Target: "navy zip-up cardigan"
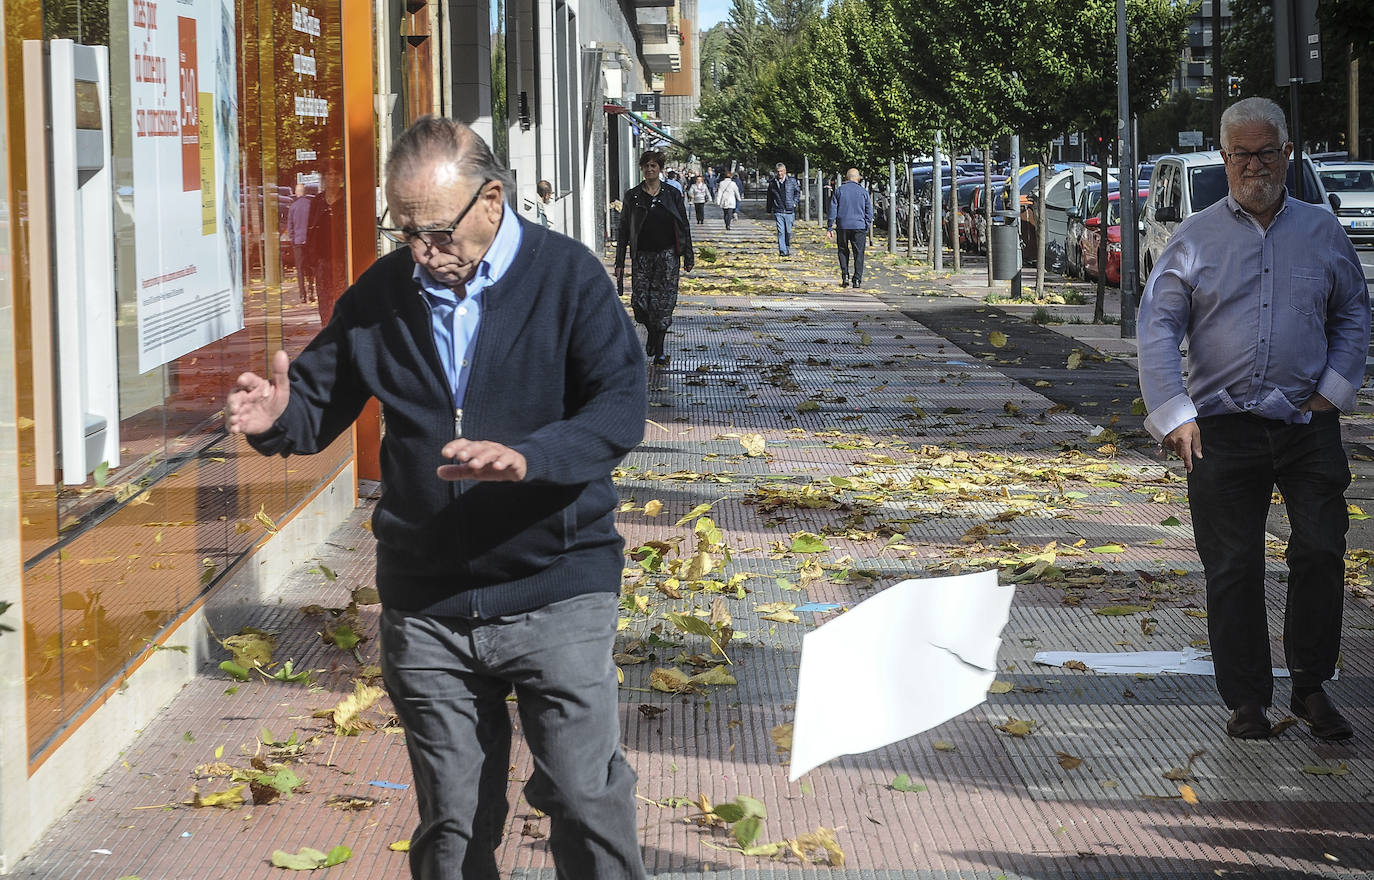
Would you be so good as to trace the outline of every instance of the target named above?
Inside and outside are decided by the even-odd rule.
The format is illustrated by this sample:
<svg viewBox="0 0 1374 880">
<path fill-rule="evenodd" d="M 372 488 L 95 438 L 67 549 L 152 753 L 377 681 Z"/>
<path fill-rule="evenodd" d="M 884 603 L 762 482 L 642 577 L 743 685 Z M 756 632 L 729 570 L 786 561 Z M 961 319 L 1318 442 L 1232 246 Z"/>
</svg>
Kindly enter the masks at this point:
<svg viewBox="0 0 1374 880">
<path fill-rule="evenodd" d="M 462 436 L 506 444 L 525 456 L 528 471 L 523 482 L 447 482 L 436 475 L 441 448 L 455 437 L 455 417 L 450 386 L 437 355 L 428 308 L 413 276 L 414 261 L 407 247 L 378 259 L 339 299 L 331 321 L 291 364 L 289 406 L 270 430 L 247 439 L 260 453 L 285 455 L 318 453 L 353 423 L 370 397 L 380 400 L 386 422 L 381 451 L 383 493 L 372 518 L 378 548 L 378 587 L 384 606 L 418 613 L 487 618 L 531 609 L 588 592 L 619 592 L 624 544 L 613 523 L 617 497 L 610 474 L 622 457 L 642 440 L 648 408 L 644 361 L 631 323 L 602 264 L 580 243 L 522 219 L 522 246 L 511 268 L 485 294 L 461 421 Z"/>
</svg>

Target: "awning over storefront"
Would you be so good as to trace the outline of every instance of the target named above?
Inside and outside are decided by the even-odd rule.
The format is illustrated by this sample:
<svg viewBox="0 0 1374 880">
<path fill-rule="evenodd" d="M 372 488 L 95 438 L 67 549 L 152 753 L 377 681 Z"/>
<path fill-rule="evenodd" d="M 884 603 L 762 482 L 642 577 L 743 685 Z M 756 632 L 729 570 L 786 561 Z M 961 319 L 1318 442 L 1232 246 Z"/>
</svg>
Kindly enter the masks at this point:
<svg viewBox="0 0 1374 880">
<path fill-rule="evenodd" d="M 664 139 L 686 150 L 691 150 L 686 144 L 670 135 L 657 123 L 636 112 L 617 104 L 608 102 L 602 106 L 605 112 L 613 115 L 624 114 Z"/>
</svg>

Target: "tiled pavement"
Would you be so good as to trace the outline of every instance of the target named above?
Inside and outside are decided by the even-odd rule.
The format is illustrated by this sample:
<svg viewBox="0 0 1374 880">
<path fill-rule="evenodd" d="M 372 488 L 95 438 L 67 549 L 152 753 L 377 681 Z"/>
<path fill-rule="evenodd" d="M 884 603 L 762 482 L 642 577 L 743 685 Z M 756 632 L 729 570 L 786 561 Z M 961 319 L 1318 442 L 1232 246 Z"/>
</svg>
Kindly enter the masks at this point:
<svg viewBox="0 0 1374 880">
<path fill-rule="evenodd" d="M 676 541 L 689 558 L 696 539 L 677 519 L 705 501 L 734 557 L 707 579 L 749 575 L 723 592 L 737 632 L 729 650 L 738 684 L 675 697 L 648 688 L 649 670 L 709 649 L 665 623 L 665 611 L 708 610 L 718 594 L 673 585 L 629 561 L 621 651 L 643 650 L 651 660 L 624 667 L 622 714 L 626 755 L 639 773 L 639 809 L 646 862 L 656 878 L 866 878 L 1175 878 L 1246 874 L 1270 877 L 1364 876 L 1374 864 L 1374 694 L 1370 681 L 1374 615 L 1353 584 L 1346 610 L 1342 678 L 1332 689 L 1361 733 L 1350 745 L 1320 745 L 1300 725 L 1267 742 L 1231 742 L 1221 731 L 1224 713 L 1209 678 L 1176 676 L 1136 679 L 1033 665 L 1036 650 L 1179 650 L 1207 635 L 1182 483 L 1156 461 L 1089 436 L 1104 414 L 1054 411 L 1048 399 L 929 331 L 893 305 L 913 291 L 953 297 L 945 282 L 914 280 L 870 259 L 870 290 L 838 290 L 830 247 L 814 226 L 798 229 L 799 255 L 778 260 L 768 228 L 744 218 L 728 235 L 713 217 L 698 237 L 720 253 L 686 281 L 669 345 L 673 362 L 649 373 L 652 406 L 646 440 L 621 468 L 622 526 L 631 546 Z M 377 729 L 336 738 L 331 721 L 313 716 L 353 691 L 360 664 L 316 636 L 324 618 L 302 614 L 301 605 L 341 606 L 374 575 L 366 505 L 334 533 L 316 565 L 293 573 L 275 603 L 216 619 L 221 635 L 247 623 L 278 634 L 276 658 L 319 670 L 311 687 L 261 680 L 232 686 L 213 666 L 178 697 L 17 867 L 13 877 L 74 880 L 284 877 L 267 862 L 272 850 L 349 845 L 353 859 L 324 873 L 333 878 L 403 878 L 406 858 L 388 845 L 411 836 L 415 804 L 410 780 L 402 735 L 389 725 L 385 701 L 365 715 Z M 761 620 L 755 606 L 776 601 L 854 603 L 904 577 L 1004 562 L 1006 572 L 1053 540 L 1064 579 L 1019 585 L 999 662 L 1011 690 L 935 730 L 868 754 L 833 761 L 792 784 L 769 730 L 790 719 L 802 632 L 827 617 L 806 613 L 801 625 Z M 767 805 L 761 842 L 828 828 L 845 855 L 843 868 L 731 853 L 728 833 L 693 823 L 702 794 L 716 804 L 747 794 Z M 294 771 L 306 782 L 290 799 L 232 810 L 189 806 L 194 786 L 207 795 L 230 785 L 195 773 L 218 759 L 239 768 L 295 729 L 306 744 Z M 510 877 L 553 880 L 544 819 L 518 797 L 531 762 L 521 743 L 511 766 L 512 811 L 500 857 Z M 823 534 L 830 549 L 814 555 L 789 552 L 795 532 Z M 1283 566 L 1273 558 L 1269 570 L 1275 657 Z M 367 809 L 347 811 L 325 805 L 334 794 L 374 799 Z M 1036 722 L 1024 739 L 997 730 L 1012 717 Z M 751 458 L 739 441 L 746 433 L 764 436 L 767 454 Z M 1094 611 L 1132 603 L 1149 610 L 1114 617 Z M 902 772 L 924 789 L 901 793 L 889 785 Z M 364 632 L 375 632 L 375 606 L 361 609 Z M 360 646 L 362 660 L 375 663 L 375 641 Z M 649 518 L 642 508 L 656 499 L 663 513 Z"/>
</svg>

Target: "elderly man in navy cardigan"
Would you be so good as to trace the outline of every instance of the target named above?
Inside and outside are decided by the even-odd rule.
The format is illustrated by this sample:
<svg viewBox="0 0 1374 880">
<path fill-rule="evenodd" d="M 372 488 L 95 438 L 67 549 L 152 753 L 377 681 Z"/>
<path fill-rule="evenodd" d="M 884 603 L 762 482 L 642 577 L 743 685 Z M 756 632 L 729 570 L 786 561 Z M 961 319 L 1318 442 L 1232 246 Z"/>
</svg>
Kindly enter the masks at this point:
<svg viewBox="0 0 1374 880">
<path fill-rule="evenodd" d="M 609 277 L 594 254 L 571 239 L 519 218 L 505 202 L 513 182 L 483 141 L 462 123 L 425 116 L 395 142 L 387 163 L 387 203 L 379 231 L 404 246 L 381 258 L 339 299 L 331 321 L 293 362 L 277 351 L 269 379 L 245 372 L 227 401 L 228 427 L 266 455 L 319 452 L 351 424 L 371 396 L 380 400 L 388 423 L 381 455 L 384 491 L 374 515 L 383 677 L 406 733 L 420 814 L 409 857 L 415 880 L 497 878 L 495 854 L 505 823 L 512 728 L 506 697 L 513 694 L 535 767 L 523 795 L 552 818 L 550 843 L 560 877 L 639 880 L 645 877 L 635 821 L 635 774 L 620 752 L 616 669 L 612 660 L 624 544 L 615 527 L 612 469 L 642 438 L 647 409 L 643 354 Z"/>
</svg>

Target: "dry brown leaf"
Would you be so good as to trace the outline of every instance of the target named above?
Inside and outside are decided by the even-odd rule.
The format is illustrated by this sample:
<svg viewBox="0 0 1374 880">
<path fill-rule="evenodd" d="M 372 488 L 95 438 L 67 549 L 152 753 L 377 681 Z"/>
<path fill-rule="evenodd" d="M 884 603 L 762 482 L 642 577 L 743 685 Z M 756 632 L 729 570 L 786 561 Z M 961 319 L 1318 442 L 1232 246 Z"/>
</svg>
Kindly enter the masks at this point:
<svg viewBox="0 0 1374 880">
<path fill-rule="evenodd" d="M 1067 770 L 1073 770 L 1082 765 L 1084 759 L 1062 751 L 1057 751 L 1056 756 L 1061 767 Z"/>
<path fill-rule="evenodd" d="M 770 731 L 770 736 L 778 751 L 789 751 L 792 747 L 793 723 L 788 722 L 774 726 Z"/>
<path fill-rule="evenodd" d="M 823 850 L 826 854 L 824 861 L 832 867 L 843 867 L 845 856 L 835 838 L 833 829 L 818 827 L 815 831 L 802 834 L 787 841 L 794 854 L 805 863 L 820 860 L 811 858 L 811 854 Z"/>
<path fill-rule="evenodd" d="M 337 735 L 353 735 L 365 729 L 373 729 L 372 725 L 359 716 L 375 704 L 386 694 L 382 688 L 366 684 L 361 681 L 355 681 L 355 692 L 341 701 L 330 712 Z"/>
<path fill-rule="evenodd" d="M 1080 671 L 1089 671 L 1089 667 L 1081 661 L 1075 660 L 1070 660 L 1062 664 L 1063 668 Z"/>
<path fill-rule="evenodd" d="M 943 740 L 937 740 L 932 744 L 932 748 L 937 751 L 946 752 L 951 752 L 956 750 L 956 745 L 951 742 Z"/>
<path fill-rule="evenodd" d="M 1023 738 L 1027 736 L 1032 732 L 1035 722 L 1028 720 L 1023 720 L 1013 717 L 1009 717 L 1006 723 L 999 725 L 995 725 L 996 729 L 1000 730 L 1014 737 Z"/>
<path fill-rule="evenodd" d="M 1191 805 L 1197 805 L 1199 800 L 1193 788 L 1186 784 L 1180 784 L 1178 788 L 1184 802 Z"/>
<path fill-rule="evenodd" d="M 696 689 L 687 675 L 675 667 L 660 667 L 653 670 L 650 676 L 650 687 L 661 692 L 672 693 L 693 693 Z"/>
<path fill-rule="evenodd" d="M 761 434 L 753 433 L 744 435 L 740 439 L 740 443 L 746 451 L 747 455 L 751 457 L 757 457 L 765 455 L 766 443 L 765 439 Z"/>
<path fill-rule="evenodd" d="M 1009 682 L 999 680 L 995 680 L 988 689 L 988 694 L 1003 694 L 1011 692 L 1014 686 Z"/>
<path fill-rule="evenodd" d="M 245 800 L 243 794 L 246 784 L 239 784 L 224 791 L 201 795 L 196 789 L 192 788 L 192 800 L 186 803 L 194 807 L 220 807 L 230 809 L 235 809 L 244 804 Z"/>
<path fill-rule="evenodd" d="M 647 517 L 657 517 L 662 512 L 663 506 L 661 501 L 654 499 L 646 503 L 644 507 L 644 512 Z"/>
</svg>

